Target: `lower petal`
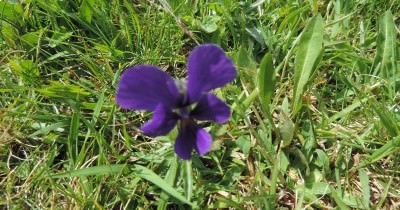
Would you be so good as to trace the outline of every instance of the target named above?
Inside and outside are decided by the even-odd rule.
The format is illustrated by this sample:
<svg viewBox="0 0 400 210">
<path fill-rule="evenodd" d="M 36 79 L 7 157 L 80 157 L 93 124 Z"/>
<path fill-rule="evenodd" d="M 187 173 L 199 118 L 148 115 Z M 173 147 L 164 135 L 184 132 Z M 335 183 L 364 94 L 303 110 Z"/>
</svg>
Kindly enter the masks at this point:
<svg viewBox="0 0 400 210">
<path fill-rule="evenodd" d="M 193 136 L 189 135 L 186 131 L 180 131 L 174 145 L 174 149 L 176 154 L 182 159 L 186 160 L 190 160 L 191 158 L 191 154 L 194 147 L 194 141 L 192 140 Z"/>
<path fill-rule="evenodd" d="M 204 155 L 210 151 L 212 144 L 212 138 L 210 134 L 205 130 L 201 128 L 199 128 L 196 133 L 196 150 L 201 156 Z"/>
<path fill-rule="evenodd" d="M 203 155 L 209 152 L 212 144 L 212 138 L 210 134 L 206 131 L 193 122 L 190 122 L 182 127 L 179 133 L 174 146 L 175 151 L 178 156 L 183 159 L 187 160 L 191 159 L 191 154 L 194 149 L 200 154 L 198 155 Z"/>
<path fill-rule="evenodd" d="M 168 134 L 175 126 L 177 122 L 178 118 L 175 114 L 168 109 L 161 105 L 160 105 L 154 110 L 152 119 L 147 122 L 143 125 L 141 129 L 145 135 L 154 137 L 155 136 L 160 136 Z"/>
</svg>

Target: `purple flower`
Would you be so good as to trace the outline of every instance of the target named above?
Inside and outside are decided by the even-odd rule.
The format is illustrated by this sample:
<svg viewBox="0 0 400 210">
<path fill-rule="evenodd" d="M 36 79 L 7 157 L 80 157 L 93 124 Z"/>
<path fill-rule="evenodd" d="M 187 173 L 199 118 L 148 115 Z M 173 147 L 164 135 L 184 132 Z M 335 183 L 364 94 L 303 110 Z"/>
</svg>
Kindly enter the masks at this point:
<svg viewBox="0 0 400 210">
<path fill-rule="evenodd" d="M 129 68 L 123 73 L 119 82 L 116 96 L 117 102 L 122 108 L 128 109 L 152 111 L 153 115 L 152 119 L 145 123 L 141 129 L 144 134 L 152 137 L 156 136 L 165 135 L 171 131 L 179 121 L 179 132 L 174 147 L 175 151 L 180 158 L 187 160 L 191 158 L 191 154 L 193 150 L 197 151 L 200 155 L 204 155 L 210 150 L 212 143 L 212 139 L 211 135 L 197 124 L 195 120 L 206 121 L 213 121 L 219 123 L 223 123 L 227 122 L 230 116 L 230 109 L 226 104 L 213 94 L 208 91 L 223 86 L 231 81 L 235 78 L 237 73 L 232 61 L 228 58 L 222 49 L 212 44 L 205 44 L 195 48 L 191 53 L 188 59 L 188 79 L 186 88 L 182 81 L 175 81 L 166 73 L 155 66 L 147 65 L 137 65 Z"/>
</svg>

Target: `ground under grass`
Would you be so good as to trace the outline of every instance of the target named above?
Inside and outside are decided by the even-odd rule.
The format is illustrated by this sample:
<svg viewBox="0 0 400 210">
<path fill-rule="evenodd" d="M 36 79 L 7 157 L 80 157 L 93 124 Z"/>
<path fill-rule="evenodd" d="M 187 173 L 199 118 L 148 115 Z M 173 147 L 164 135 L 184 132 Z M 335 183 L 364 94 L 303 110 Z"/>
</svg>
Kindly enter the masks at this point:
<svg viewBox="0 0 400 210">
<path fill-rule="evenodd" d="M 272 0 L 266 1 L 198 0 L 190 1 L 70 0 L 0 1 L 0 208 L 17 209 L 242 209 L 400 209 L 400 65 L 399 46 L 400 2 L 396 0 L 365 1 L 294 1 Z M 186 77 L 186 59 L 192 49 L 201 43 L 214 43 L 222 47 L 236 65 L 239 74 L 235 81 L 214 92 L 231 106 L 232 113 L 230 121 L 223 125 L 211 123 L 202 125 L 212 134 L 214 141 L 211 153 L 201 157 L 194 154 L 191 161 L 179 160 L 172 149 L 177 133 L 176 129 L 166 136 L 154 138 L 145 137 L 140 131 L 140 126 L 151 117 L 150 113 L 123 110 L 116 104 L 115 93 L 121 72 L 127 67 L 137 64 L 155 64 L 176 78 Z"/>
</svg>

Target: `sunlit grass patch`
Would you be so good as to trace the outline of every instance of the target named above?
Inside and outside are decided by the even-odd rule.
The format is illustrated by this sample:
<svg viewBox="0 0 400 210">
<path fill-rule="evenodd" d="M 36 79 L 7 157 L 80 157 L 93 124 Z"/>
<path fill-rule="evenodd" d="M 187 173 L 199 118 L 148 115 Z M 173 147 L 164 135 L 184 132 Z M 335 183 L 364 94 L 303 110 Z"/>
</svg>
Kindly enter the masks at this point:
<svg viewBox="0 0 400 210">
<path fill-rule="evenodd" d="M 400 195 L 400 140 L 400 109 L 399 18 L 400 4 L 396 1 L 200 1 L 99 1 L 87 0 L 79 1 L 0 1 L 0 208 L 77 209 L 181 209 L 192 208 L 273 209 L 277 208 L 314 209 L 336 208 L 343 209 L 399 209 Z M 211 134 L 214 142 L 206 156 L 193 155 L 191 162 L 181 160 L 175 155 L 173 146 L 179 130 L 175 129 L 165 136 L 154 138 L 143 135 L 139 127 L 152 116 L 147 113 L 123 110 L 116 103 L 117 84 L 124 69 L 137 64 L 155 64 L 175 78 L 183 78 L 187 75 L 186 58 L 195 46 L 206 43 L 218 44 L 233 61 L 239 74 L 233 82 L 213 93 L 228 103 L 232 111 L 231 118 L 226 124 L 202 123 L 205 130 Z"/>
</svg>

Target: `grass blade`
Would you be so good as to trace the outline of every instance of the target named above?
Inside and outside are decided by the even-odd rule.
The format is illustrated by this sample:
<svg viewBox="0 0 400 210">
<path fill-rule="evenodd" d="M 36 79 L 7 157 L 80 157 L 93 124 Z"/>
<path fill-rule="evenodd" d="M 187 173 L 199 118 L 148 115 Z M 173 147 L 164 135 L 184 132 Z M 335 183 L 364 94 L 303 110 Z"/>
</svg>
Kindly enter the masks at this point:
<svg viewBox="0 0 400 210">
<path fill-rule="evenodd" d="M 177 173 L 178 169 L 178 163 L 176 157 L 175 157 L 171 160 L 168 171 L 166 175 L 165 180 L 168 184 L 174 186 Z M 162 192 L 160 196 L 161 199 L 160 200 L 158 203 L 157 210 L 163 210 L 167 209 L 167 201 L 169 197 L 169 196 L 166 192 Z"/>
<path fill-rule="evenodd" d="M 80 112 L 74 111 L 71 119 L 70 128 L 68 138 L 68 153 L 73 164 L 75 162 L 78 155 L 78 137 L 79 133 L 80 117 Z"/>
<path fill-rule="evenodd" d="M 134 165 L 131 169 L 135 174 L 136 175 L 154 184 L 170 195 L 183 203 L 191 205 L 191 203 L 181 194 L 172 186 L 169 184 L 163 179 L 156 174 L 154 172 L 147 168 L 139 165 Z"/>
<path fill-rule="evenodd" d="M 360 107 L 363 103 L 367 102 L 369 98 L 363 98 L 363 99 L 355 101 L 354 103 L 345 108 L 339 112 L 335 114 L 326 120 L 326 124 L 328 124 L 334 122 L 339 119 L 347 117 L 352 112 L 356 109 Z"/>
<path fill-rule="evenodd" d="M 383 146 L 378 149 L 371 154 L 368 158 L 355 168 L 356 169 L 362 168 L 366 166 L 376 162 L 380 160 L 389 155 L 393 154 L 400 149 L 400 136 L 396 138 L 395 138 L 388 142 Z"/>
<path fill-rule="evenodd" d="M 394 113 L 386 108 L 386 107 L 377 101 L 378 100 L 373 99 L 371 103 L 372 107 L 379 117 L 382 123 L 387 130 L 390 136 L 395 137 L 399 135 L 400 135 L 400 127 L 398 123 L 398 120 L 394 117 Z"/>
<path fill-rule="evenodd" d="M 70 171 L 65 172 L 57 174 L 51 175 L 52 178 L 57 178 L 76 177 L 95 176 L 99 175 L 114 174 L 121 173 L 126 165 L 124 164 L 117 164 L 113 165 L 106 165 L 96 166 Z"/>
</svg>

